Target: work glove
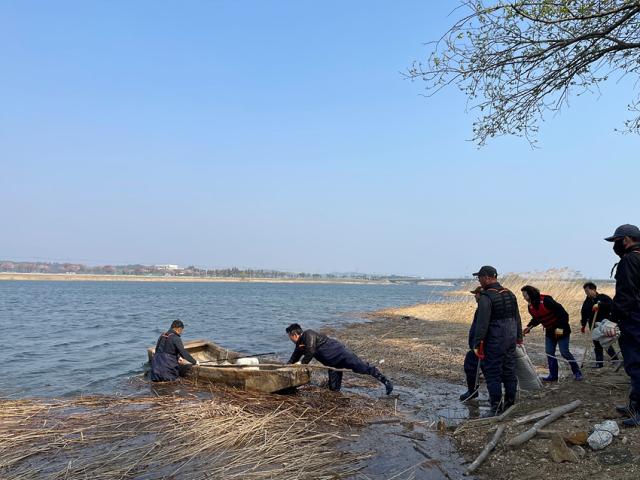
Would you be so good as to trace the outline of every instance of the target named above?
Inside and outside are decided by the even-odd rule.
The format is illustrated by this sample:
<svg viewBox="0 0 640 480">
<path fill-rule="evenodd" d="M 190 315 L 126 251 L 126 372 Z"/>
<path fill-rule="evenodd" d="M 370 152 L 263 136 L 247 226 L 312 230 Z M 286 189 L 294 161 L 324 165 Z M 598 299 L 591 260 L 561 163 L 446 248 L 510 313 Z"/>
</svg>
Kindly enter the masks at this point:
<svg viewBox="0 0 640 480">
<path fill-rule="evenodd" d="M 582 326 L 581 329 L 581 333 L 583 333 L 584 335 L 586 328 L 586 326 Z"/>
<path fill-rule="evenodd" d="M 200 365 L 200 362 L 198 361 L 196 361 L 195 365 L 198 366 Z"/>
<path fill-rule="evenodd" d="M 555 337 L 556 339 L 562 337 L 564 334 L 564 330 L 562 329 L 556 329 L 554 333 L 555 333 Z"/>
<path fill-rule="evenodd" d="M 597 303 L 595 304 L 594 304 L 592 308 L 592 312 L 597 312 L 599 309 L 599 304 Z"/>
<path fill-rule="evenodd" d="M 531 329 L 530 327 L 526 327 L 523 331 L 523 335 L 526 335 L 530 333 Z"/>
</svg>

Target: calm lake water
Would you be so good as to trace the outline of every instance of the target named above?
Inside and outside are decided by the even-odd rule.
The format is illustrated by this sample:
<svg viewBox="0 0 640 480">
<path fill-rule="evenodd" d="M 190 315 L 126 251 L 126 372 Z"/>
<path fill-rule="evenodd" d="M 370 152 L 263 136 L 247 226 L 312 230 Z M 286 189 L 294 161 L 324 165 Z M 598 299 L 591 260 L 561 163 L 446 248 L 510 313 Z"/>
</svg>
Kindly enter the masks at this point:
<svg viewBox="0 0 640 480">
<path fill-rule="evenodd" d="M 168 329 L 172 320 L 179 318 L 186 324 L 183 339 L 207 338 L 232 349 L 254 353 L 277 351 L 280 358 L 287 359 L 293 347 L 283 330 L 289 323 L 298 322 L 305 328 L 317 328 L 325 325 L 338 326 L 362 320 L 361 313 L 386 307 L 407 305 L 437 298 L 450 287 L 415 285 L 358 285 L 326 284 L 109 282 L 1 281 L 0 286 L 0 324 L 4 332 L 5 345 L 0 351 L 0 362 L 6 367 L 0 378 L 0 396 L 22 397 L 35 396 L 62 396 L 86 393 L 112 393 L 126 391 L 129 378 L 142 373 L 148 346 L 154 345 L 159 335 Z"/>
</svg>

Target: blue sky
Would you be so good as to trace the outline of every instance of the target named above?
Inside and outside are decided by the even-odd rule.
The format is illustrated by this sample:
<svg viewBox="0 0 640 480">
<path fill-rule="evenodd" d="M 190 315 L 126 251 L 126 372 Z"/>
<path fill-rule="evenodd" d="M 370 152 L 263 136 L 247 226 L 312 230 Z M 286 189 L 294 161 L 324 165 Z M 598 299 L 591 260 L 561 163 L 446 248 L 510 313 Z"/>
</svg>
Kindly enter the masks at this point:
<svg viewBox="0 0 640 480">
<path fill-rule="evenodd" d="M 640 223 L 636 201 L 640 138 L 613 131 L 622 125 L 634 88 L 630 80 L 605 85 L 600 94 L 571 99 L 571 108 L 543 123 L 539 148 L 533 151 L 524 139 L 500 138 L 481 149 L 469 141 L 474 115 L 465 113 L 465 97 L 453 87 L 432 98 L 423 98 L 423 84 L 403 79 L 400 72 L 428 54 L 424 42 L 439 38 L 456 16 L 448 16 L 458 2 L 316 1 L 220 1 L 0 2 L 0 217 L 4 226 L 0 241 L 0 258 L 81 261 L 89 263 L 174 263 L 215 267 L 236 266 L 320 272 L 351 271 L 426 275 L 431 277 L 467 275 L 483 264 L 493 264 L 501 271 L 524 271 L 566 266 L 597 278 L 606 277 L 615 258 L 604 238 L 620 223 Z"/>
</svg>

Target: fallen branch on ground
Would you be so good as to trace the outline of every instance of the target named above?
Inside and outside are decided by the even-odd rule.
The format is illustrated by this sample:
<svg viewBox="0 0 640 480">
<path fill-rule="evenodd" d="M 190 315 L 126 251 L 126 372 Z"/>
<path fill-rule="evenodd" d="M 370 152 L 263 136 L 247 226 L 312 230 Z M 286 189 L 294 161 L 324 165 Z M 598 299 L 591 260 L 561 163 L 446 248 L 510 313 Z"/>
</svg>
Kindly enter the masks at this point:
<svg viewBox="0 0 640 480">
<path fill-rule="evenodd" d="M 576 400 L 568 404 L 554 408 L 551 414 L 535 423 L 530 429 L 513 438 L 507 442 L 507 446 L 514 447 L 521 445 L 535 436 L 538 431 L 547 425 L 553 422 L 563 415 L 576 409 L 582 403 L 580 400 Z"/>
<path fill-rule="evenodd" d="M 498 425 L 496 432 L 490 441 L 485 447 L 480 454 L 465 471 L 463 475 L 469 475 L 474 471 L 485 461 L 489 454 L 496 446 L 505 429 L 505 425 Z"/>
</svg>

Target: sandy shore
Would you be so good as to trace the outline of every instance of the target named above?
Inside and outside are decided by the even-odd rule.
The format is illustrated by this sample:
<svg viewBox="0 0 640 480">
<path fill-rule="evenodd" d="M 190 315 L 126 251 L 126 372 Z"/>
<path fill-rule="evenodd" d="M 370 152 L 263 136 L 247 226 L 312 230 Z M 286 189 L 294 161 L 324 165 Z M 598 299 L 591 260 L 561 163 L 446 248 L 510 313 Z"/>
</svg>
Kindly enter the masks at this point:
<svg viewBox="0 0 640 480">
<path fill-rule="evenodd" d="M 70 274 L 44 274 L 0 273 L 0 281 L 4 280 L 23 281 L 100 281 L 104 282 L 117 281 L 140 282 L 173 282 L 196 283 L 272 283 L 295 284 L 374 284 L 387 285 L 392 283 L 388 281 L 361 280 L 355 279 L 294 279 L 260 278 L 255 277 L 249 278 L 205 277 L 173 276 L 116 275 Z"/>
</svg>

